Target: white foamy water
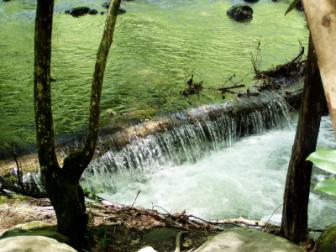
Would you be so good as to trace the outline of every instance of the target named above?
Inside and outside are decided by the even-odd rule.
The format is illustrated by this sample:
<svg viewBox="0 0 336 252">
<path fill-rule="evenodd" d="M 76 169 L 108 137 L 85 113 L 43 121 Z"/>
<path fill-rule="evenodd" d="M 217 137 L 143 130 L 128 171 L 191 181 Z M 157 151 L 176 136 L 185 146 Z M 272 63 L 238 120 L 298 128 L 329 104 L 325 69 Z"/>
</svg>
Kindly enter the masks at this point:
<svg viewBox="0 0 336 252">
<path fill-rule="evenodd" d="M 240 217 L 268 220 L 274 211 L 271 221 L 279 222 L 281 218 L 281 208 L 287 168 L 295 133 L 295 127 L 279 130 L 273 130 L 262 134 L 244 138 L 234 144 L 230 147 L 212 151 L 196 162 L 177 165 L 171 164 L 149 167 L 145 170 L 133 171 L 120 171 L 113 175 L 113 180 L 110 176 L 111 189 L 104 186 L 102 196 L 110 201 L 126 204 L 131 204 L 139 189 L 141 192 L 135 205 L 150 208 L 155 207 L 159 210 L 165 209 L 172 212 L 185 210 L 189 213 L 208 219 L 218 219 Z M 336 209 L 336 200 L 319 193 L 313 191 L 310 198 L 309 215 L 311 226 L 325 226 L 336 221 L 334 213 Z M 319 142 L 320 146 L 335 146 L 329 120 L 323 119 Z M 325 177 L 316 168 L 313 181 Z M 104 181 L 103 177 L 95 176 L 94 181 Z"/>
</svg>

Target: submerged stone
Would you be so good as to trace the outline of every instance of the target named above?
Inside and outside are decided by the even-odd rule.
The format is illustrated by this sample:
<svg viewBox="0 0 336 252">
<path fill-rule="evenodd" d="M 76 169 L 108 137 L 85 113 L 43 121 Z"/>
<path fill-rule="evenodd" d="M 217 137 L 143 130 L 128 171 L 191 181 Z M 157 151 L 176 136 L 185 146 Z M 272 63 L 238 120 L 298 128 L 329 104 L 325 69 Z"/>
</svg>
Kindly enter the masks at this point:
<svg viewBox="0 0 336 252">
<path fill-rule="evenodd" d="M 236 4 L 227 10 L 227 14 L 228 16 L 236 21 L 240 22 L 249 21 L 253 18 L 253 9 L 249 6 L 248 5 Z"/>
<path fill-rule="evenodd" d="M 126 13 L 126 10 L 122 8 L 119 8 L 118 11 L 119 16 L 120 15 Z M 107 9 L 109 8 L 110 3 L 109 2 L 105 2 L 102 4 L 102 8 L 103 7 Z"/>
<path fill-rule="evenodd" d="M 260 0 L 243 0 L 247 3 L 255 3 L 259 1 Z"/>
<path fill-rule="evenodd" d="M 321 235 L 318 239 L 317 244 L 317 252 L 335 252 L 336 250 L 336 224 L 334 224 L 326 229 Z"/>
<path fill-rule="evenodd" d="M 54 239 L 49 238 L 41 236 L 18 236 L 16 237 L 6 238 L 0 240 L 0 247 L 2 252 L 24 251 L 37 252 L 56 252 L 54 251 L 61 252 L 76 252 L 76 250 L 66 244 L 58 242 Z"/>
<path fill-rule="evenodd" d="M 99 12 L 95 9 L 90 9 L 88 13 L 88 14 L 93 15 L 99 14 L 97 13 Z"/>
<path fill-rule="evenodd" d="M 304 252 L 305 250 L 299 247 L 287 240 L 278 236 L 273 235 L 252 229 L 242 228 L 235 228 L 229 231 L 221 233 L 215 236 L 193 252 L 196 252 L 259 252 Z"/>
<path fill-rule="evenodd" d="M 94 12 L 98 13 L 98 11 L 85 6 L 79 6 L 81 7 L 76 7 L 65 11 L 66 14 L 69 14 L 73 16 L 73 17 L 77 17 L 82 16 L 88 14 L 92 14 L 89 12 Z"/>
</svg>

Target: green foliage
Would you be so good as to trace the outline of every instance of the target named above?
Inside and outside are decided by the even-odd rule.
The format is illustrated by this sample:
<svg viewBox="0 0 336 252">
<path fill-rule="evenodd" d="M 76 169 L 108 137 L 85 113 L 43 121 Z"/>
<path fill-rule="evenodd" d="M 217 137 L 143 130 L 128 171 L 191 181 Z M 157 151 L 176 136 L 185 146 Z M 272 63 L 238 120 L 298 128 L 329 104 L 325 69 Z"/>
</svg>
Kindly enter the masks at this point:
<svg viewBox="0 0 336 252">
<path fill-rule="evenodd" d="M 323 192 L 332 196 L 336 196 L 336 179 L 334 178 L 330 178 L 332 179 L 326 179 L 321 181 L 315 186 L 315 190 L 318 190 Z"/>
<path fill-rule="evenodd" d="M 310 161 L 318 167 L 323 170 L 330 173 L 336 174 L 336 150 L 324 149 L 320 149 L 315 152 L 309 155 L 310 156 L 306 159 L 309 161 Z"/>
<path fill-rule="evenodd" d="M 321 169 L 327 172 L 334 174 L 336 174 L 336 150 L 326 149 L 320 149 L 315 152 L 309 155 L 307 159 L 307 160 L 312 162 L 315 165 Z M 334 196 L 336 196 L 336 181 L 335 177 L 330 179 L 326 179 L 319 182 L 317 184 L 315 187 L 315 190 L 318 190 L 327 194 Z"/>
<path fill-rule="evenodd" d="M 301 0 L 293 0 L 291 4 L 289 6 L 285 13 L 285 15 L 286 15 L 293 10 L 296 6 Z"/>
</svg>

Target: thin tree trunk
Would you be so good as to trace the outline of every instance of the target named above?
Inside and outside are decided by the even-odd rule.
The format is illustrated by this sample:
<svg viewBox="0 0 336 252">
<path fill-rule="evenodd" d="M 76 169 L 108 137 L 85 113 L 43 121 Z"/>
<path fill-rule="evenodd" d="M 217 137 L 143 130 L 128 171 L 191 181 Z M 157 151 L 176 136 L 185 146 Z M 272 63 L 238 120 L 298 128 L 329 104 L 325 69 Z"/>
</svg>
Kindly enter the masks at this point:
<svg viewBox="0 0 336 252">
<path fill-rule="evenodd" d="M 88 246 L 86 237 L 88 218 L 86 213 L 84 195 L 79 183 L 80 177 L 92 158 L 96 145 L 98 133 L 100 110 L 100 100 L 105 69 L 110 47 L 112 43 L 117 14 L 121 0 L 114 0 L 110 6 L 100 46 L 98 50 L 96 63 L 92 83 L 90 110 L 89 129 L 87 140 L 83 149 L 79 151 L 72 153 L 64 160 L 64 164 L 62 168 L 58 164 L 55 151 L 53 121 L 51 103 L 50 69 L 51 61 L 51 46 L 53 13 L 54 1 L 37 0 L 37 7 L 35 25 L 35 57 L 34 80 L 34 99 L 35 111 L 36 133 L 38 153 L 43 183 L 56 213 L 59 232 L 69 237 L 72 245 L 80 251 Z"/>
<path fill-rule="evenodd" d="M 308 217 L 307 213 L 308 207 L 312 166 L 311 162 L 307 162 L 306 159 L 309 154 L 315 151 L 318 135 L 322 111 L 325 106 L 325 100 L 315 52 L 311 38 L 309 40 L 309 48 L 304 85 L 303 95 L 296 135 L 288 170 L 284 198 L 283 213 L 282 217 L 281 230 L 282 235 L 293 242 L 297 242 L 304 241 L 307 237 L 307 223 Z"/>
<path fill-rule="evenodd" d="M 90 109 L 88 133 L 84 147 L 81 151 L 75 152 L 70 155 L 64 161 L 64 165 L 63 169 L 67 170 L 70 176 L 76 179 L 79 179 L 93 157 L 96 146 L 99 128 L 100 110 L 100 101 L 102 90 L 105 70 L 110 48 L 112 44 L 114 31 L 121 0 L 114 0 L 110 5 L 107 18 L 100 45 L 97 53 L 94 73 L 93 73 L 91 90 Z"/>
<path fill-rule="evenodd" d="M 54 141 L 53 116 L 52 117 L 51 98 L 50 71 L 51 61 L 51 47 L 52 29 L 53 15 L 54 1 L 52 0 L 47 1 L 43 0 L 38 0 L 37 5 L 35 25 L 35 55 L 34 78 L 34 100 L 35 116 L 36 132 L 38 155 L 42 173 L 48 173 L 53 172 L 59 168 L 55 152 Z"/>
</svg>

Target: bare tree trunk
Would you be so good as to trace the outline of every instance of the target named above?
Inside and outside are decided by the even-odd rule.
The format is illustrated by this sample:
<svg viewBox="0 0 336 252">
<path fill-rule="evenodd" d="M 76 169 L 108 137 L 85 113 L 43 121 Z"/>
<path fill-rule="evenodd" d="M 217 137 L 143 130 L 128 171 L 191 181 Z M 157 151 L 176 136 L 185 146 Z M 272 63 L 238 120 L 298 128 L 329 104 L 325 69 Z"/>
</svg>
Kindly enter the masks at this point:
<svg viewBox="0 0 336 252">
<path fill-rule="evenodd" d="M 35 57 L 34 80 L 34 99 L 35 111 L 36 133 L 38 153 L 43 183 L 56 213 L 59 232 L 69 237 L 72 245 L 80 251 L 89 246 L 86 238 L 88 218 L 86 213 L 84 196 L 83 191 L 79 183 L 80 177 L 92 158 L 96 145 L 98 131 L 100 112 L 100 102 L 104 73 L 109 50 L 112 43 L 117 14 L 121 0 L 115 0 L 110 6 L 100 46 L 98 50 L 96 63 L 92 83 L 90 110 L 89 129 L 86 144 L 82 150 L 72 153 L 64 160 L 64 164 L 62 168 L 58 164 L 55 151 L 53 121 L 51 102 L 50 67 L 51 61 L 51 46 L 53 13 L 54 1 L 37 0 L 37 7 L 35 25 Z"/>
<path fill-rule="evenodd" d="M 336 67 L 336 49 L 335 45 L 336 37 L 336 0 L 325 0 L 321 1 L 311 0 L 301 0 L 303 1 L 306 18 L 316 51 L 318 59 L 318 63 L 321 76 L 323 83 L 325 96 L 327 101 L 330 116 L 333 123 L 334 131 L 336 131 L 336 90 L 335 85 Z"/>
<path fill-rule="evenodd" d="M 309 40 L 309 49 L 305 75 L 303 96 L 302 101 L 296 135 L 288 170 L 284 198 L 283 213 L 282 217 L 281 230 L 282 235 L 293 242 L 297 242 L 304 241 L 307 237 L 307 223 L 308 215 L 307 215 L 312 167 L 311 163 L 306 161 L 307 156 L 311 153 L 315 151 L 318 135 L 322 111 L 325 106 L 325 100 L 315 52 L 311 38 Z"/>
</svg>

